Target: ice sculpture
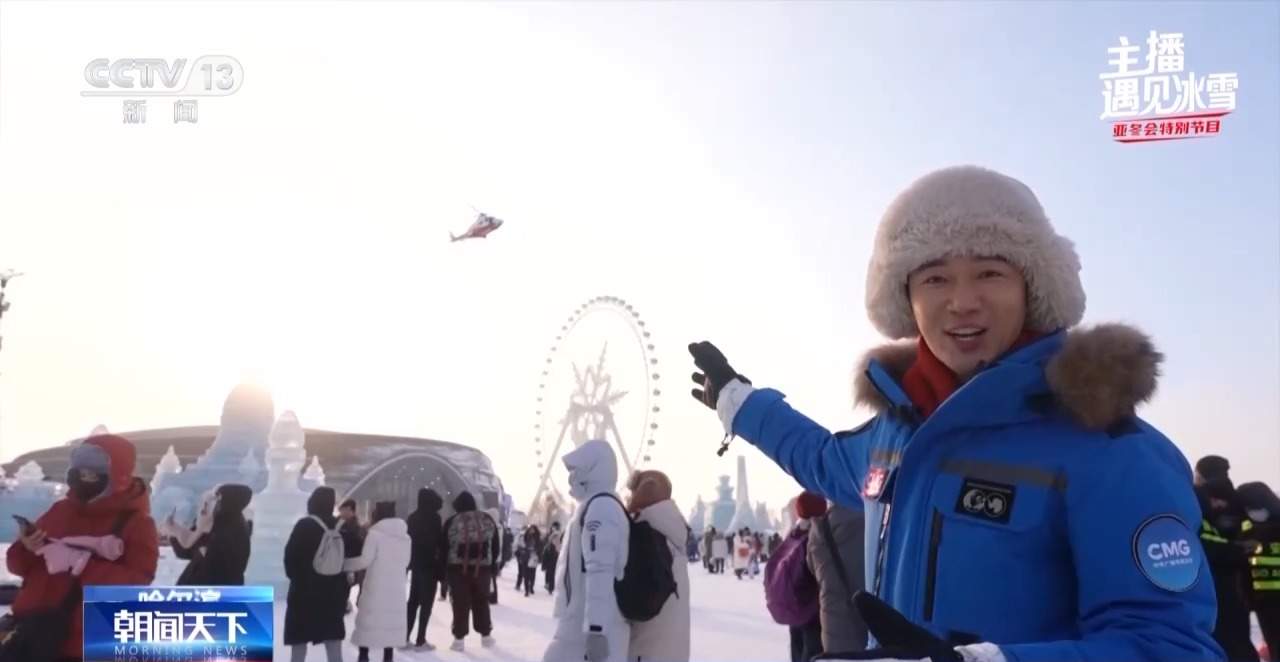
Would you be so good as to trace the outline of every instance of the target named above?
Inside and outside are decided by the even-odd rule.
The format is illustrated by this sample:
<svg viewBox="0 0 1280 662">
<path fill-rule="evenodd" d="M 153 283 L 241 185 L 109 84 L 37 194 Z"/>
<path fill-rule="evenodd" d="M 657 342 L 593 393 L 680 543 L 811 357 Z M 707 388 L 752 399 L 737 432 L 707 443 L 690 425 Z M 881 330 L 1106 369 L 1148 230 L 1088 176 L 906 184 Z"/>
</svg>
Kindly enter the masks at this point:
<svg viewBox="0 0 1280 662">
<path fill-rule="evenodd" d="M 760 529 L 758 530 L 770 531 L 777 530 L 772 520 L 765 502 L 758 502 L 756 507 L 755 516 L 756 522 Z"/>
<path fill-rule="evenodd" d="M 263 467 L 253 452 L 247 452 L 240 464 L 239 471 L 241 478 L 240 482 L 252 487 L 259 477 L 263 470 Z"/>
<path fill-rule="evenodd" d="M 203 493 L 223 483 L 243 483 L 256 491 L 262 488 L 266 480 L 261 464 L 267 444 L 267 438 L 272 428 L 274 408 L 270 394 L 256 386 L 243 384 L 234 388 L 227 398 L 222 411 L 220 426 L 211 445 L 200 458 L 186 466 L 180 474 L 171 474 L 163 480 L 162 490 L 153 490 L 152 511 L 164 517 L 178 509 L 181 501 L 196 502 Z M 244 473 L 247 455 L 252 455 L 258 464 L 256 476 Z M 180 523 L 191 524 L 195 519 L 179 519 Z"/>
<path fill-rule="evenodd" d="M 37 462 L 29 461 L 16 471 L 12 479 L 6 480 L 0 490 L 0 541 L 9 543 L 17 539 L 18 530 L 12 515 L 19 515 L 33 521 L 46 511 L 63 493 L 61 484 L 45 480 L 44 471 Z"/>
<path fill-rule="evenodd" d="M 716 489 L 719 495 L 718 499 L 711 505 L 711 525 L 720 532 L 727 531 L 735 512 L 736 506 L 733 497 L 733 488 L 729 485 L 730 477 L 725 475 L 719 477 L 719 484 Z"/>
<path fill-rule="evenodd" d="M 172 445 L 171 444 L 157 465 L 150 484 L 150 489 L 154 499 L 156 495 L 164 494 L 166 489 L 170 487 L 172 477 L 181 473 L 182 469 L 181 463 Z"/>
<path fill-rule="evenodd" d="M 738 482 L 736 489 L 736 500 L 734 514 L 729 526 L 729 531 L 736 531 L 745 527 L 754 532 L 761 529 L 757 521 L 749 498 L 746 469 L 745 457 L 739 454 L 737 466 Z"/>
<path fill-rule="evenodd" d="M 692 532 L 699 535 L 703 532 L 706 527 L 706 515 L 707 507 L 701 496 L 698 496 L 689 518 L 688 523 Z"/>
<path fill-rule="evenodd" d="M 311 461 L 299 482 L 298 487 L 308 494 L 317 487 L 325 485 L 325 475 L 320 463 L 317 455 L 313 455 Z"/>
<path fill-rule="evenodd" d="M 286 410 L 276 422 L 270 433 L 266 458 L 267 485 L 263 491 L 256 494 L 250 505 L 253 512 L 253 528 L 251 554 L 246 576 L 246 585 L 274 585 L 279 597 L 287 589 L 288 581 L 284 574 L 283 561 L 284 547 L 295 523 L 305 514 L 306 503 L 309 493 L 299 489 L 299 475 L 306 460 L 304 431 L 295 414 Z"/>
</svg>

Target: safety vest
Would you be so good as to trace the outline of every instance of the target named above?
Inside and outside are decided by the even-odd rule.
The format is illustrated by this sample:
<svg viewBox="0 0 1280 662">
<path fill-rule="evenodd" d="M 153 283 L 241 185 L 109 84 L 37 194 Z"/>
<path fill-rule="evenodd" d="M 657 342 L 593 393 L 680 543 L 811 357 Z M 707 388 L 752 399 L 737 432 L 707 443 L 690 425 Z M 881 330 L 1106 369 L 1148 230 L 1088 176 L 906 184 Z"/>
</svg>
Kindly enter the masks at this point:
<svg viewBox="0 0 1280 662">
<path fill-rule="evenodd" d="M 1206 519 L 1202 519 L 1200 534 L 1201 539 L 1208 542 L 1225 544 L 1230 541 L 1225 537 Z"/>
<path fill-rule="evenodd" d="M 1229 541 L 1222 533 L 1213 526 L 1207 518 L 1203 518 L 1201 526 L 1200 535 L 1201 539 L 1210 542 L 1225 544 Z M 1240 533 L 1250 532 L 1253 528 L 1253 522 L 1248 519 L 1244 519 L 1241 525 Z"/>
<path fill-rule="evenodd" d="M 1258 593 L 1265 592 L 1280 598 L 1280 542 L 1271 542 L 1269 543 L 1259 543 L 1250 556 L 1249 560 L 1253 590 Z"/>
</svg>

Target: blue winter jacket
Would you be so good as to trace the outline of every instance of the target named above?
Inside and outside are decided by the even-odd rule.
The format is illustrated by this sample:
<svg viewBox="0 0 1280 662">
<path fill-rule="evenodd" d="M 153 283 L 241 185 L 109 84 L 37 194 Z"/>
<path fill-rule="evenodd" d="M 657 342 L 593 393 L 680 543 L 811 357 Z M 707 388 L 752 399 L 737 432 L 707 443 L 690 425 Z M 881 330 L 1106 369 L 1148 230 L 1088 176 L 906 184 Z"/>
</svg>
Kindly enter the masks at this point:
<svg viewBox="0 0 1280 662">
<path fill-rule="evenodd" d="M 956 643 L 996 643 L 1009 662 L 1205 662 L 1225 658 L 1211 636 L 1216 609 L 1214 588 L 1195 529 L 1201 518 L 1187 461 L 1164 435 L 1132 414 L 1134 406 L 1152 394 L 1160 356 L 1141 332 L 1111 324 L 1088 331 L 1058 332 L 1013 352 L 980 371 L 922 422 L 896 380 L 915 356 L 914 344 L 883 348 L 859 378 L 860 399 L 875 404 L 881 413 L 854 431 L 834 434 L 792 409 L 777 390 L 752 391 L 732 417 L 732 432 L 759 448 L 808 489 L 866 512 L 866 585 L 913 621 Z"/>
</svg>

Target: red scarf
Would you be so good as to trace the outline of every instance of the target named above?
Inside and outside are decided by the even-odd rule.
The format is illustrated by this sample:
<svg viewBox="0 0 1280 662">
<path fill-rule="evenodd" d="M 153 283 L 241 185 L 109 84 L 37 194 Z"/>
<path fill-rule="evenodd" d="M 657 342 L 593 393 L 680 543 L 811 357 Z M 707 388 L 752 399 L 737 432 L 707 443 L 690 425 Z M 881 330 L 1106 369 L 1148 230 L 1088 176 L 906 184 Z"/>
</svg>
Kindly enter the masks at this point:
<svg viewBox="0 0 1280 662">
<path fill-rule="evenodd" d="M 918 343 L 916 359 L 902 377 L 902 386 L 911 401 L 927 419 L 960 385 L 958 377 L 932 353 L 922 335 Z M 1025 329 L 1005 353 L 1007 354 L 1023 347 L 1046 335 Z"/>
</svg>

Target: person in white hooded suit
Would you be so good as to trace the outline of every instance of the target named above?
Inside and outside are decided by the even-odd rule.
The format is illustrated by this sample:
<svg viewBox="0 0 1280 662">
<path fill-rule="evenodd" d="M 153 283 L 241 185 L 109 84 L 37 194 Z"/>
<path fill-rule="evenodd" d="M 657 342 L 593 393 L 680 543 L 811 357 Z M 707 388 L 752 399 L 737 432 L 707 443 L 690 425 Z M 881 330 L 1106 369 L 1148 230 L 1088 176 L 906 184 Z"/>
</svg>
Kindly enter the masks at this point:
<svg viewBox="0 0 1280 662">
<path fill-rule="evenodd" d="M 627 560 L 630 524 L 626 513 L 615 492 L 618 479 L 617 460 L 608 442 L 596 440 L 588 442 L 561 458 L 569 473 L 569 494 L 578 502 L 558 559 L 559 586 L 554 611 L 557 624 L 553 638 L 543 656 L 543 662 L 622 662 L 626 660 L 630 641 L 630 628 L 619 609 L 613 583 L 623 577 Z"/>
<path fill-rule="evenodd" d="M 407 592 L 406 570 L 409 565 L 411 554 L 411 542 L 405 521 L 395 517 L 395 502 L 380 502 L 375 505 L 372 524 L 369 529 L 360 556 L 346 559 L 344 565 L 344 572 L 366 571 L 365 579 L 360 589 L 354 632 L 351 637 L 351 643 L 359 647 L 359 661 L 367 662 L 370 648 L 383 648 L 383 662 L 392 662 L 394 647 L 405 645 L 408 628 L 407 614 L 405 608 Z"/>
</svg>

